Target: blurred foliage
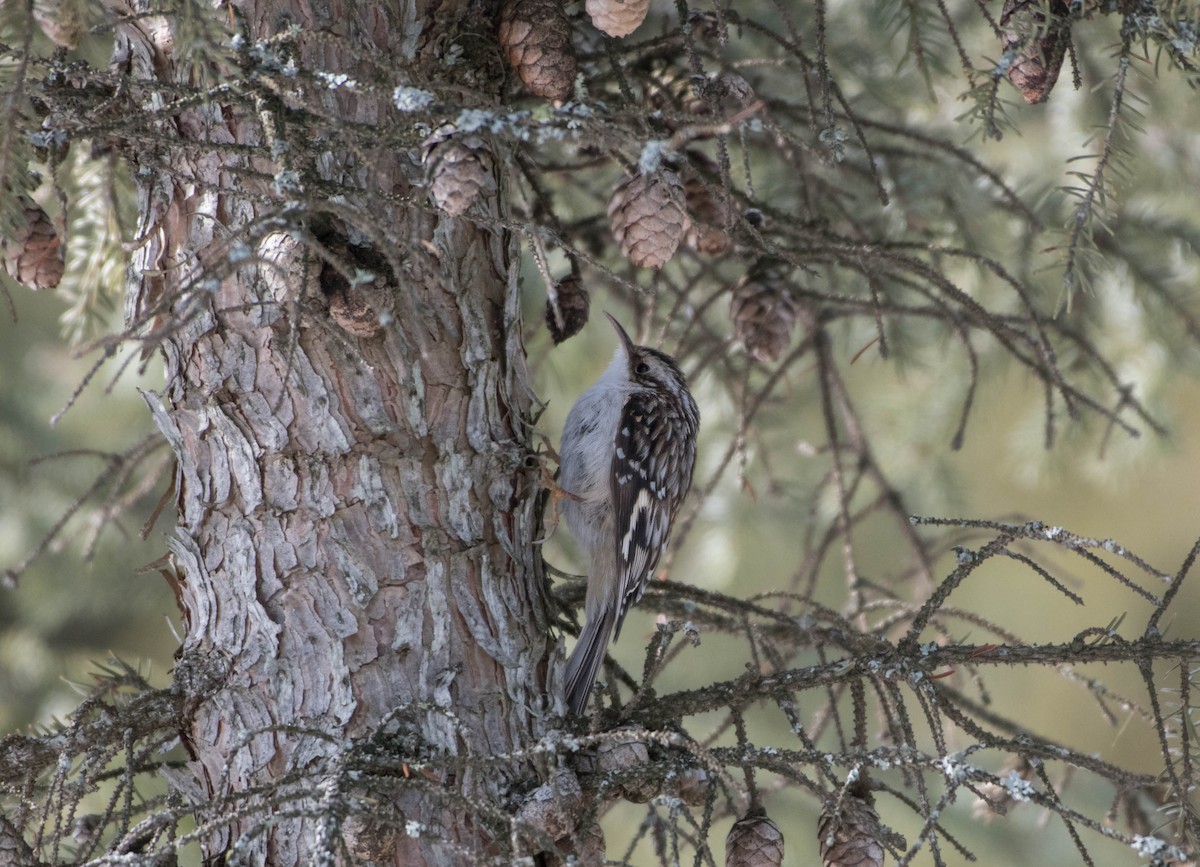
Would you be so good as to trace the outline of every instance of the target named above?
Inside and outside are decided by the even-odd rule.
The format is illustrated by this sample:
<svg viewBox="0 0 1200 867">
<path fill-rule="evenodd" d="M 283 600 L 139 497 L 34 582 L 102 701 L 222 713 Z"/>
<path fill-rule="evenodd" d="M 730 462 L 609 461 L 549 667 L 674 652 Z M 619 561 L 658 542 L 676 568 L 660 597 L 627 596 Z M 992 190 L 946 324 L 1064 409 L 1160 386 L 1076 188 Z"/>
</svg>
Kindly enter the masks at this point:
<svg viewBox="0 0 1200 867">
<path fill-rule="evenodd" d="M 140 379 L 126 375 L 109 394 L 103 378 L 89 389 L 58 425 L 52 427 L 49 420 L 64 407 L 92 364 L 75 356 L 62 340 L 59 324 L 68 313 L 61 299 L 14 290 L 17 318 L 0 322 L 0 368 L 4 385 L 0 392 L 0 565 L 5 571 L 18 569 L 48 539 L 48 548 L 0 591 L 0 728 L 8 732 L 69 714 L 80 697 L 66 680 L 87 685 L 94 662 L 114 653 L 126 658 L 153 660 L 152 681 L 165 677 L 176 642 L 165 618 L 179 619 L 172 595 L 159 573 L 135 574 L 135 570 L 162 554 L 162 533 L 169 530 L 169 515 L 142 543 L 140 530 L 167 481 L 137 495 L 131 512 L 110 523 L 103 504 L 113 485 L 105 485 L 79 507 L 60 529 L 56 526 L 111 464 L 113 458 L 150 433 L 151 425 L 135 386 L 153 387 L 153 373 Z"/>
</svg>

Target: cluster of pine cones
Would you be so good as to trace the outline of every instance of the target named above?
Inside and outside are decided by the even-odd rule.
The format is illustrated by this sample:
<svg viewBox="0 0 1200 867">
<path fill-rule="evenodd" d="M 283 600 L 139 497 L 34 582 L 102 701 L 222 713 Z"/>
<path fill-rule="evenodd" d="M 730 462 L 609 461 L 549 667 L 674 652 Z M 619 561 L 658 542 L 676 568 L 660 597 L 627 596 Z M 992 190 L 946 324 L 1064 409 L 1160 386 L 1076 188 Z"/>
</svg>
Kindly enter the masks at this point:
<svg viewBox="0 0 1200 867">
<path fill-rule="evenodd" d="M 731 230 L 737 216 L 719 166 L 698 150 L 686 149 L 677 164 L 652 159 L 653 169 L 635 169 L 617 183 L 608 201 L 607 214 L 611 232 L 623 255 L 636 268 L 661 269 L 683 244 L 700 256 L 721 257 L 732 249 Z M 508 0 L 500 14 L 499 41 L 511 67 L 529 93 L 561 104 L 574 92 L 577 67 L 571 40 L 571 24 L 558 0 Z M 731 290 L 730 316 L 736 336 L 751 357 L 764 364 L 778 361 L 790 342 L 798 308 L 788 286 L 789 269 L 783 261 L 763 259 L 754 263 Z M 425 141 L 424 156 L 430 197 L 441 210 L 453 216 L 462 216 L 478 198 L 496 193 L 493 151 L 483 133 L 459 131 L 446 123 Z M 578 332 L 588 319 L 588 295 L 576 273 L 556 283 L 548 294 L 545 319 L 556 344 Z M 586 0 L 586 11 L 595 27 L 612 37 L 625 37 L 645 20 L 649 0 Z M 748 84 L 737 75 L 735 81 L 719 83 L 733 111 L 744 109 L 756 100 Z"/>
<path fill-rule="evenodd" d="M 838 798 L 829 798 L 818 819 L 818 843 L 822 867 L 880 867 L 884 863 L 885 851 L 884 840 L 894 846 L 903 843 L 892 830 L 881 824 L 868 785 L 864 781 L 854 783 Z M 778 826 L 760 809 L 752 809 L 746 816 L 733 825 L 726 838 L 726 867 L 779 867 L 784 856 L 784 837 Z"/>
</svg>

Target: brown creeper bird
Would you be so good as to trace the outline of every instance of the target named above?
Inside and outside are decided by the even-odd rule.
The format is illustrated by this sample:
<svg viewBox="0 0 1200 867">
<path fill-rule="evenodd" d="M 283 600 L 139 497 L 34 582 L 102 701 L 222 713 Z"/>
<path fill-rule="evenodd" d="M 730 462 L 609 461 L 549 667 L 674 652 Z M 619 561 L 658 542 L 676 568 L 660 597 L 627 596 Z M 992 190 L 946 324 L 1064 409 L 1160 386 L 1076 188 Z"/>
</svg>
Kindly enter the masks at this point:
<svg viewBox="0 0 1200 867">
<path fill-rule="evenodd" d="M 594 385 L 578 399 L 568 414 L 560 447 L 560 485 L 567 493 L 562 514 L 576 541 L 590 557 L 585 607 L 586 623 L 566 667 L 566 702 L 573 715 L 583 712 L 610 639 L 618 637 L 625 615 L 640 599 L 663 551 L 667 547 L 674 517 L 692 482 L 700 412 L 674 359 L 653 348 L 636 345 L 612 315 L 607 316 L 621 339 L 613 360 Z"/>
</svg>

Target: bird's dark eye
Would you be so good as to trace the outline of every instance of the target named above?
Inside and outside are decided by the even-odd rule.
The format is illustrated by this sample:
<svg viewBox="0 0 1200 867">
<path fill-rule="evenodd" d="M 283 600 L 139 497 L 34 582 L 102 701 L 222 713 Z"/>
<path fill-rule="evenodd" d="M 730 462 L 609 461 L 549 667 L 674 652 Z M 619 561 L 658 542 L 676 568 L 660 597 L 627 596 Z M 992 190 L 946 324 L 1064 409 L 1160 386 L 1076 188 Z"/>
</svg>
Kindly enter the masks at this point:
<svg viewBox="0 0 1200 867">
<path fill-rule="evenodd" d="M 635 372 L 639 375 L 646 375 L 649 371 L 649 365 L 644 362 L 639 362 L 635 368 Z"/>
</svg>

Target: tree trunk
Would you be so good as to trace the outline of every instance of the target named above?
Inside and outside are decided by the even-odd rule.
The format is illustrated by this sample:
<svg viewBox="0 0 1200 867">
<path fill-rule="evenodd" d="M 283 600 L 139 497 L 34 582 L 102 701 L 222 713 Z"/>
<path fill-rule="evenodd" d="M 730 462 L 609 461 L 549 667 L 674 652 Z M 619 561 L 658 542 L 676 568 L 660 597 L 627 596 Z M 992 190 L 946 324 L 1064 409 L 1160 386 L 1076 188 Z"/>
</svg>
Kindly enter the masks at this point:
<svg viewBox="0 0 1200 867">
<path fill-rule="evenodd" d="M 530 410 L 511 237 L 492 221 L 502 213 L 499 196 L 477 203 L 476 220 L 442 217 L 428 204 L 408 148 L 356 138 L 391 115 L 391 92 L 406 67 L 446 72 L 438 53 L 470 12 L 483 29 L 488 19 L 463 2 L 408 4 L 274 2 L 236 4 L 248 39 L 241 56 L 264 68 L 260 92 L 174 113 L 162 132 L 201 146 L 171 150 L 168 164 L 152 149 L 135 152 L 142 240 L 126 312 L 131 325 L 152 320 L 166 356 L 166 387 L 146 400 L 177 457 L 178 528 L 169 544 L 178 565 L 186 632 L 180 660 L 224 667 L 223 687 L 195 705 L 184 735 L 196 781 L 191 794 L 228 812 L 226 827 L 206 840 L 206 859 L 243 855 L 248 863 L 307 864 L 341 846 L 328 826 L 346 811 L 310 809 L 314 798 L 339 799 L 338 767 L 348 743 L 387 734 L 403 773 L 378 810 L 386 825 L 369 856 L 396 864 L 442 863 L 489 847 L 489 831 L 450 806 L 456 796 L 495 803 L 513 782 L 506 773 L 419 773 L 428 758 L 510 753 L 541 734 L 551 643 L 539 568 L 532 553 L 536 480 L 529 439 Z M 118 54 L 139 77 L 186 84 L 193 73 L 168 22 L 146 17 L 121 26 Z M 306 70 L 350 75 L 358 87 L 331 86 L 317 97 L 272 92 L 270 51 Z M 322 128 L 313 125 L 317 103 L 328 115 Z M 294 24 L 300 32 L 263 47 Z M 418 785 L 403 786 L 409 762 Z"/>
</svg>

